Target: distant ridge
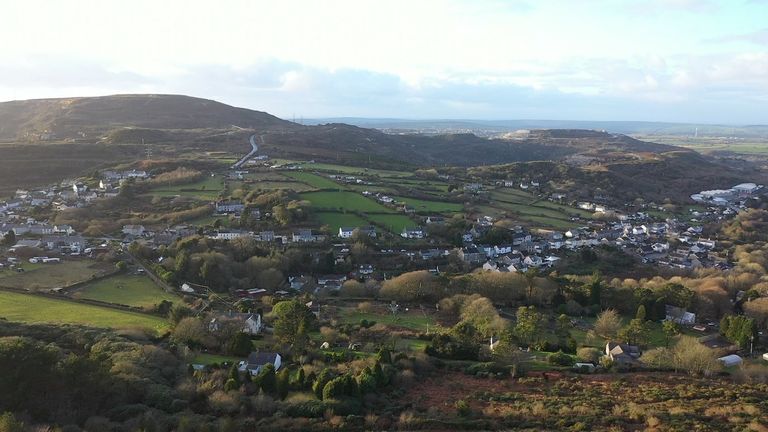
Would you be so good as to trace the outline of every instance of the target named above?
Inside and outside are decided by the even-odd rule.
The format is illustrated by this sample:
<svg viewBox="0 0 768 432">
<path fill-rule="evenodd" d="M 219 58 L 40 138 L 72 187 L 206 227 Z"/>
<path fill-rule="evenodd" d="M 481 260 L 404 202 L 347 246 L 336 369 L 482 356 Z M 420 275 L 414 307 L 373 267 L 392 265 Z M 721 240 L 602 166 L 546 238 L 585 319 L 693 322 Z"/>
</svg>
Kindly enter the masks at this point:
<svg viewBox="0 0 768 432">
<path fill-rule="evenodd" d="M 290 128 L 294 124 L 264 112 L 234 107 L 212 100 L 176 95 L 146 94 L 132 94 L 97 97 L 82 97 L 55 99 L 38 99 L 0 103 L 0 140 L 24 140 L 37 137 L 53 139 L 74 139 L 97 135 L 105 135 L 112 130 L 125 127 L 155 129 L 192 129 L 215 128 L 219 129 L 236 127 L 252 129 L 257 128 Z"/>
</svg>

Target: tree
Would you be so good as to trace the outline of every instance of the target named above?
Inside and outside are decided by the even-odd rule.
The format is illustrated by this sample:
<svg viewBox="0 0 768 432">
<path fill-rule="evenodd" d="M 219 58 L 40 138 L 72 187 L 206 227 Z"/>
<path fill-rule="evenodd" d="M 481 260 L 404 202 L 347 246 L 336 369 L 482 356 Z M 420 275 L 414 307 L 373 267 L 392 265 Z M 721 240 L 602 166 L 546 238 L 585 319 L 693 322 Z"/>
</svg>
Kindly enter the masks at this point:
<svg viewBox="0 0 768 432">
<path fill-rule="evenodd" d="M 290 389 L 290 373 L 287 367 L 279 371 L 276 377 L 276 389 L 277 397 L 282 400 L 286 398 Z"/>
<path fill-rule="evenodd" d="M 122 261 L 118 261 L 115 265 L 115 267 L 118 272 L 124 272 L 127 270 L 128 266 L 126 262 L 121 260 Z"/>
<path fill-rule="evenodd" d="M 190 262 L 190 258 L 188 252 L 183 249 L 175 256 L 174 268 L 177 278 L 183 280 L 189 268 Z"/>
<path fill-rule="evenodd" d="M 636 314 L 635 318 L 642 321 L 645 321 L 646 317 L 646 310 L 644 305 L 639 305 Z"/>
<path fill-rule="evenodd" d="M 595 271 L 592 276 L 591 280 L 587 285 L 587 289 L 589 294 L 590 304 L 600 306 L 602 298 L 602 278 L 600 272 Z"/>
<path fill-rule="evenodd" d="M 543 316 L 536 311 L 535 307 L 531 306 L 526 307 L 519 307 L 516 314 L 516 323 L 514 329 L 514 333 L 523 345 L 527 345 L 529 346 L 541 338 L 542 334 L 541 330 L 543 326 Z"/>
<path fill-rule="evenodd" d="M 613 309 L 607 309 L 598 315 L 594 325 L 594 331 L 597 335 L 607 339 L 611 339 L 614 338 L 621 327 L 621 320 L 619 314 Z"/>
<path fill-rule="evenodd" d="M 645 345 L 647 341 L 649 330 L 645 321 L 635 318 L 630 321 L 630 323 L 619 332 L 618 337 L 627 343 L 633 345 Z"/>
<path fill-rule="evenodd" d="M 257 382 L 259 382 L 261 390 L 268 394 L 273 395 L 276 393 L 277 387 L 277 382 L 274 365 L 269 363 L 262 367 L 257 377 Z"/>
<path fill-rule="evenodd" d="M 461 313 L 462 322 L 467 322 L 472 324 L 481 337 L 488 337 L 499 334 L 508 327 L 507 322 L 499 314 L 497 310 L 490 300 L 484 297 L 480 297 L 471 301 L 463 306 Z"/>
<path fill-rule="evenodd" d="M 666 320 L 662 322 L 662 329 L 665 335 L 666 342 L 665 346 L 669 347 L 669 343 L 672 338 L 680 333 L 680 326 L 675 322 L 671 320 Z"/>
<path fill-rule="evenodd" d="M 199 319 L 191 317 L 187 317 L 180 320 L 175 327 L 171 336 L 171 339 L 177 343 L 185 344 L 191 347 L 210 345 L 210 338 L 203 322 Z"/>
<path fill-rule="evenodd" d="M 727 339 L 743 348 L 749 347 L 751 342 L 758 337 L 757 326 L 754 319 L 741 315 L 725 315 L 721 321 L 720 331 Z"/>
<path fill-rule="evenodd" d="M 527 299 L 530 301 L 533 295 L 533 291 L 536 285 L 535 281 L 539 275 L 539 271 L 537 267 L 528 268 L 524 274 L 526 280 L 527 288 Z"/>
<path fill-rule="evenodd" d="M 15 245 L 17 241 L 16 239 L 16 235 L 14 231 L 15 230 L 10 230 L 4 235 L 3 240 L 3 244 L 6 246 L 11 246 Z"/>
<path fill-rule="evenodd" d="M 172 324 L 178 324 L 183 318 L 189 317 L 193 315 L 192 310 L 182 304 L 177 303 L 169 310 L 168 314 L 168 318 Z"/>
<path fill-rule="evenodd" d="M 307 337 L 307 333 L 313 328 L 316 322 L 316 317 L 306 305 L 297 299 L 282 301 L 274 305 L 272 313 L 274 318 L 274 333 L 277 338 L 286 343 L 295 344 L 301 341 Z"/>
<path fill-rule="evenodd" d="M 686 370 L 690 373 L 701 373 L 707 375 L 719 369 L 720 365 L 716 358 L 714 351 L 700 343 L 695 337 L 683 336 L 678 342 L 672 350 L 672 366 L 676 369 Z"/>
<path fill-rule="evenodd" d="M 227 352 L 232 355 L 243 357 L 248 355 L 251 351 L 253 347 L 250 336 L 243 332 L 238 332 L 232 336 L 227 344 Z"/>
<path fill-rule="evenodd" d="M 24 423 L 16 419 L 12 412 L 4 412 L 0 417 L 0 432 L 25 432 Z"/>
</svg>

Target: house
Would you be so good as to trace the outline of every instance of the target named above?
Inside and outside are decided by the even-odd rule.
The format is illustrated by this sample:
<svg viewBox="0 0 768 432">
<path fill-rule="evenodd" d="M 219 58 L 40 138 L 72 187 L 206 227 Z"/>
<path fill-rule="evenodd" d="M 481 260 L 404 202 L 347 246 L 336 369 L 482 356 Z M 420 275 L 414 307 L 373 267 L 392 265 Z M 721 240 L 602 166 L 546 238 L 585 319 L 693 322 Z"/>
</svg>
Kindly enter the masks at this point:
<svg viewBox="0 0 768 432">
<path fill-rule="evenodd" d="M 342 285 L 347 279 L 347 275 L 325 275 L 317 277 L 317 283 L 322 287 L 332 289 L 340 289 Z"/>
<path fill-rule="evenodd" d="M 142 236 L 146 231 L 145 227 L 142 225 L 124 225 L 122 229 L 122 233 L 127 235 L 136 236 Z"/>
<path fill-rule="evenodd" d="M 208 328 L 211 333 L 220 331 L 223 327 L 229 323 L 241 327 L 241 331 L 247 334 L 255 335 L 260 333 L 262 329 L 262 318 L 260 314 L 256 313 L 240 313 L 229 311 L 211 319 L 209 322 Z"/>
<path fill-rule="evenodd" d="M 79 254 L 85 249 L 85 241 L 83 237 L 79 236 L 46 236 L 42 238 L 41 243 L 44 248 L 48 250 L 58 250 L 65 253 L 74 253 Z"/>
<path fill-rule="evenodd" d="M 412 227 L 410 228 L 404 228 L 401 234 L 401 237 L 409 239 L 421 239 L 425 237 L 425 233 L 421 227 Z"/>
<path fill-rule="evenodd" d="M 481 262 L 485 259 L 485 255 L 475 244 L 459 249 L 458 254 L 459 258 L 468 263 L 472 264 L 476 264 Z"/>
<path fill-rule="evenodd" d="M 314 235 L 310 229 L 304 229 L 296 231 L 292 235 L 292 241 L 300 243 L 307 242 L 312 242 L 321 241 L 325 239 L 325 237 L 321 235 Z"/>
<path fill-rule="evenodd" d="M 265 242 L 271 242 L 275 240 L 275 235 L 274 231 L 263 231 L 258 234 L 258 240 Z"/>
<path fill-rule="evenodd" d="M 83 194 L 88 191 L 88 186 L 81 183 L 74 183 L 72 186 L 73 192 L 78 196 Z"/>
<path fill-rule="evenodd" d="M 351 238 L 353 234 L 355 228 L 351 227 L 340 227 L 338 237 L 343 238 Z"/>
<path fill-rule="evenodd" d="M 11 252 L 15 252 L 17 250 L 21 248 L 39 248 L 43 245 L 40 240 L 32 239 L 24 239 L 17 241 L 17 243 L 9 249 Z"/>
<path fill-rule="evenodd" d="M 606 345 L 605 351 L 606 356 L 619 365 L 626 366 L 634 365 L 639 363 L 639 358 L 641 354 L 639 347 L 632 345 L 613 342 L 609 341 Z"/>
<path fill-rule="evenodd" d="M 247 372 L 254 376 L 259 374 L 262 368 L 268 364 L 272 364 L 276 371 L 280 368 L 282 360 L 280 354 L 272 352 L 252 352 L 245 361 L 240 361 L 238 369 L 242 372 Z"/>
<path fill-rule="evenodd" d="M 222 201 L 216 203 L 215 208 L 217 213 L 242 213 L 245 208 L 245 206 L 242 202 L 238 201 Z"/>
<path fill-rule="evenodd" d="M 445 222 L 445 218 L 441 216 L 430 216 L 426 218 L 425 223 L 428 224 L 442 224 Z"/>
<path fill-rule="evenodd" d="M 696 315 L 681 308 L 675 306 L 669 305 L 665 305 L 665 313 L 666 315 L 665 320 L 674 322 L 678 324 L 685 325 L 693 325 L 696 320 Z"/>
<path fill-rule="evenodd" d="M 233 230 L 221 230 L 216 233 L 212 238 L 219 240 L 232 240 L 237 238 L 250 236 L 249 232 L 241 230 L 237 230 L 231 229 Z"/>
<path fill-rule="evenodd" d="M 358 274 L 361 275 L 371 275 L 374 271 L 374 266 L 370 264 L 363 264 L 359 266 L 358 270 Z"/>
<path fill-rule="evenodd" d="M 54 225 L 53 229 L 53 233 L 58 234 L 63 234 L 70 235 L 75 234 L 76 231 L 74 230 L 72 226 L 68 225 Z"/>
</svg>

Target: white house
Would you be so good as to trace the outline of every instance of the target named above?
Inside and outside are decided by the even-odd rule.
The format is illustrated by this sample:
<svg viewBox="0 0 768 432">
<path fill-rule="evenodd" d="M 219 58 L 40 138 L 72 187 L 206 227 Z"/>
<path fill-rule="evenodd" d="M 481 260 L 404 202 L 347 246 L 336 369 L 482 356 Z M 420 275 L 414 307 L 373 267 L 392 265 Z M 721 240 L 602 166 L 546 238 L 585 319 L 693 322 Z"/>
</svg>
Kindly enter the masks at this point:
<svg viewBox="0 0 768 432">
<path fill-rule="evenodd" d="M 404 228 L 401 234 L 401 237 L 409 239 L 421 239 L 425 237 L 424 230 L 420 227 L 412 227 L 410 228 Z"/>
<path fill-rule="evenodd" d="M 351 227 L 340 227 L 338 236 L 341 238 L 351 238 L 353 234 L 355 228 Z"/>
<path fill-rule="evenodd" d="M 123 234 L 135 236 L 139 236 L 143 235 L 146 231 L 145 227 L 142 225 L 125 225 L 122 229 Z"/>
<path fill-rule="evenodd" d="M 224 201 L 220 202 L 217 202 L 215 206 L 217 213 L 241 213 L 245 209 L 245 205 L 239 201 Z"/>
<path fill-rule="evenodd" d="M 238 369 L 242 372 L 247 372 L 254 376 L 259 374 L 262 368 L 268 364 L 273 364 L 276 371 L 280 368 L 282 361 L 280 354 L 271 352 L 252 352 L 245 361 L 240 361 Z"/>
</svg>

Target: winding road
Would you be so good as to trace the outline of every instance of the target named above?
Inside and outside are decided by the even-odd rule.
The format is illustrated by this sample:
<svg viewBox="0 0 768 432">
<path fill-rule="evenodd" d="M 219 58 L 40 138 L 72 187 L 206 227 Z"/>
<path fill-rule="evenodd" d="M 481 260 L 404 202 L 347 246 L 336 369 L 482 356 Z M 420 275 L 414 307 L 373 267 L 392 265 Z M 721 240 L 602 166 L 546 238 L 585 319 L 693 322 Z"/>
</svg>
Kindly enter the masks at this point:
<svg viewBox="0 0 768 432">
<path fill-rule="evenodd" d="M 232 166 L 233 169 L 237 169 L 241 167 L 258 152 L 258 146 L 256 142 L 256 134 L 254 134 L 249 137 L 249 141 L 252 147 L 251 151 Z M 263 136 L 259 136 L 259 138 L 263 143 Z"/>
</svg>

